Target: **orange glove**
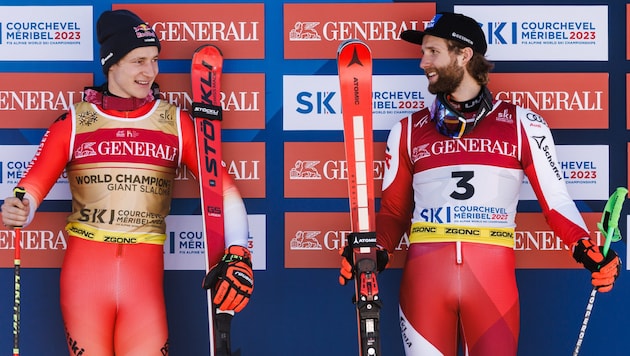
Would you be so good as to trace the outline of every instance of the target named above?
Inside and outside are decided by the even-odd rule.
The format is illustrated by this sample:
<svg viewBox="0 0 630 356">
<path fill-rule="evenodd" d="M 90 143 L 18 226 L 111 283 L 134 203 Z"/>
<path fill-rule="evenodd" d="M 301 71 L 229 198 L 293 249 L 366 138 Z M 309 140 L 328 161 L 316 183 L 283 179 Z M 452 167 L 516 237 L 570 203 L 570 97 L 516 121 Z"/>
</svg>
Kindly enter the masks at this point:
<svg viewBox="0 0 630 356">
<path fill-rule="evenodd" d="M 592 272 L 592 284 L 599 292 L 609 292 L 613 287 L 614 283 L 620 272 L 621 266 L 621 260 L 611 248 L 605 258 L 600 251 L 600 248 L 594 244 L 590 239 L 582 239 L 573 244 L 573 256 L 576 261 L 583 264 L 585 268 Z"/>
<path fill-rule="evenodd" d="M 202 285 L 204 289 L 208 289 L 213 288 L 213 303 L 221 310 L 233 310 L 237 312 L 241 311 L 248 303 L 253 290 L 253 273 L 251 259 L 251 255 L 248 249 L 241 246 L 234 245 L 226 249 L 225 253 L 220 262 L 211 269 L 204 278 Z"/>
<path fill-rule="evenodd" d="M 355 269 L 352 247 L 349 245 L 347 245 L 343 248 L 339 249 L 339 252 L 342 257 L 339 279 L 338 278 L 339 282 L 342 286 L 347 284 L 350 280 L 354 279 Z M 387 267 L 392 256 L 386 249 L 378 248 L 376 252 L 377 254 L 377 271 L 381 272 Z"/>
</svg>

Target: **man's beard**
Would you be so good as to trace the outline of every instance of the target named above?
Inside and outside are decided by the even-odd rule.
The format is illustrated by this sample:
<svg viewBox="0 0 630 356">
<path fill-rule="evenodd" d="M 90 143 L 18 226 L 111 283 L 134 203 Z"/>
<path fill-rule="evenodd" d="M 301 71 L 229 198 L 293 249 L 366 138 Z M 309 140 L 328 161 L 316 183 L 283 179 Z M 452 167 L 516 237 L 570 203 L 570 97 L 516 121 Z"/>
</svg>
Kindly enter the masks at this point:
<svg viewBox="0 0 630 356">
<path fill-rule="evenodd" d="M 441 68 L 435 68 L 435 72 L 436 72 L 438 76 L 438 80 L 434 83 L 430 83 L 428 87 L 429 92 L 433 94 L 441 93 L 450 94 L 454 92 L 458 88 L 462 81 L 464 76 L 464 69 L 456 64 L 455 58 L 447 67 Z"/>
</svg>

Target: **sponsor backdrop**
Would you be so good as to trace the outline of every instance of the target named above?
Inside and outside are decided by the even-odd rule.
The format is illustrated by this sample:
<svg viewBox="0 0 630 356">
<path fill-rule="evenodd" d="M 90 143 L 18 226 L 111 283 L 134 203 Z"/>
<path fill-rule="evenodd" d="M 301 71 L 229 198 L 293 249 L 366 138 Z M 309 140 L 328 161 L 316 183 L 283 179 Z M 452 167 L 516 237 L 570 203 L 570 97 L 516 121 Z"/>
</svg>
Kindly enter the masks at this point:
<svg viewBox="0 0 630 356">
<path fill-rule="evenodd" d="M 596 227 L 609 194 L 618 186 L 627 186 L 630 119 L 628 61 L 630 57 L 630 3 L 615 1 L 556 0 L 547 4 L 526 0 L 515 6 L 504 0 L 427 2 L 393 1 L 225 1 L 130 1 L 122 3 L 107 1 L 16 1 L 0 0 L 0 197 L 7 196 L 23 174 L 47 126 L 72 103 L 82 100 L 83 87 L 103 83 L 93 27 L 101 11 L 128 7 L 153 25 L 163 44 L 158 81 L 162 98 L 187 108 L 192 104 L 188 72 L 192 51 L 204 42 L 219 45 L 225 56 L 223 91 L 225 161 L 243 194 L 248 209 L 256 282 L 252 303 L 233 321 L 233 347 L 237 355 L 357 355 L 356 324 L 352 301 L 353 287 L 337 285 L 338 251 L 350 231 L 346 188 L 347 170 L 342 143 L 340 103 L 335 57 L 339 42 L 355 37 L 368 42 L 374 56 L 374 104 L 375 154 L 374 177 L 378 191 L 382 182 L 387 130 L 401 117 L 431 104 L 433 97 L 426 89 L 427 82 L 418 66 L 419 48 L 398 39 L 402 29 L 423 29 L 437 10 L 468 13 L 479 21 L 488 37 L 488 56 L 496 65 L 489 85 L 495 96 L 533 109 L 543 116 L 555 133 L 562 173 L 595 239 L 603 238 Z M 520 285 L 522 317 L 519 355 L 565 355 L 573 351 L 590 292 L 589 274 L 575 264 L 559 238 L 547 226 L 527 180 L 523 182 L 516 237 L 517 277 Z M 70 206 L 66 174 L 60 176 L 22 240 L 22 350 L 24 355 L 68 355 L 58 302 L 59 270 L 67 242 L 63 229 Z M 196 180 L 185 167 L 179 170 L 164 252 L 166 269 L 165 289 L 169 319 L 171 356 L 207 355 L 206 293 L 199 287 L 203 276 L 203 242 Z M 626 263 L 614 291 L 598 295 L 582 350 L 583 354 L 628 355 L 629 349 L 622 335 L 628 335 L 630 282 Z M 380 275 L 380 289 L 384 303 L 381 322 L 383 355 L 402 355 L 397 313 L 398 286 L 408 241 L 402 237 L 390 269 Z M 13 232 L 0 228 L 0 302 L 0 351 L 8 354 L 11 347 Z M 625 262 L 628 256 L 626 239 L 613 245 Z M 625 208 L 620 223 L 626 237 L 629 214 Z M 446 212 L 434 212 L 434 219 L 447 219 Z"/>
</svg>

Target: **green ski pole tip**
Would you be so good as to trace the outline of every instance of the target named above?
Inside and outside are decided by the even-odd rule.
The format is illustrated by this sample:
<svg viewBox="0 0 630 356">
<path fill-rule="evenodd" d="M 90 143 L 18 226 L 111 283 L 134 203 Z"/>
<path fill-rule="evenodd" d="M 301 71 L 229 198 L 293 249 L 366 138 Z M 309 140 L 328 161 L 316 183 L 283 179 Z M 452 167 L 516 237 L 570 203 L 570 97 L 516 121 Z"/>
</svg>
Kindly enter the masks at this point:
<svg viewBox="0 0 630 356">
<path fill-rule="evenodd" d="M 597 225 L 598 228 L 606 238 L 602 253 L 605 257 L 609 250 L 611 242 L 615 242 L 621 240 L 621 234 L 618 227 L 618 223 L 625 199 L 628 193 L 628 189 L 623 187 L 618 187 L 609 198 L 605 206 L 601 221 Z"/>
</svg>

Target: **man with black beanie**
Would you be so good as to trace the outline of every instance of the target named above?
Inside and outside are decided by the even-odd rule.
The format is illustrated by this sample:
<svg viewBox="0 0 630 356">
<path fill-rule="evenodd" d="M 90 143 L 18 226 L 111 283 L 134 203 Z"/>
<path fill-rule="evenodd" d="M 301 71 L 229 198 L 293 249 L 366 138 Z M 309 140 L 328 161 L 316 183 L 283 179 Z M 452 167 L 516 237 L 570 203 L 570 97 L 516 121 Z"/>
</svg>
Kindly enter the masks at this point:
<svg viewBox="0 0 630 356">
<path fill-rule="evenodd" d="M 140 47 L 156 46 L 159 53 L 161 49 L 160 43 L 153 29 L 136 15 L 130 11 L 126 10 L 105 11 L 99 18 L 97 24 L 97 39 L 100 45 L 100 61 L 103 69 L 103 73 L 107 76 L 109 68 L 134 49 Z"/>
<path fill-rule="evenodd" d="M 591 238 L 579 211 L 569 195 L 559 167 L 553 136 L 544 119 L 536 113 L 508 102 L 495 100 L 486 86 L 492 65 L 486 58 L 487 40 L 477 21 L 462 14 L 446 12 L 436 14 L 424 30 L 407 30 L 401 33 L 401 39 L 419 45 L 420 65 L 429 82 L 428 90 L 437 96 L 433 105 L 402 119 L 392 127 L 387 140 L 387 163 L 383 179 L 381 205 L 376 218 L 377 245 L 392 253 L 406 233 L 410 241 L 401 280 L 399 304 L 399 322 L 406 356 L 468 355 L 473 356 L 515 356 L 518 350 L 519 324 L 519 299 L 515 275 L 515 220 L 521 185 L 526 174 L 537 197 L 547 222 L 554 232 L 568 247 L 576 261 L 589 269 L 593 286 L 602 292 L 611 291 L 620 269 L 620 260 L 612 249 L 605 256 Z"/>
<path fill-rule="evenodd" d="M 38 150 L 25 175 L 18 184 L 26 190 L 25 198 L 7 197 L 2 206 L 2 219 L 5 226 L 27 226 L 58 177 L 66 170 L 72 196 L 72 211 L 67 219 L 67 248 L 61 270 L 60 287 L 61 306 L 70 355 L 111 356 L 168 355 L 168 333 L 163 288 L 163 245 L 166 238 L 165 219 L 169 212 L 176 172 L 185 165 L 194 175 L 198 173 L 198 161 L 193 124 L 188 112 L 158 98 L 154 83 L 158 70 L 159 40 L 151 27 L 132 12 L 126 10 L 104 11 L 97 21 L 97 37 L 100 44 L 101 64 L 108 81 L 100 87 L 86 88 L 84 102 L 74 104 L 51 125 L 41 142 Z M 232 260 L 252 261 L 247 247 L 248 231 L 247 213 L 240 194 L 227 170 L 222 168 L 226 253 Z M 230 281 L 227 296 L 235 301 L 226 303 L 238 311 L 248 303 L 253 283 L 244 288 L 240 281 L 231 282 L 234 277 L 229 267 L 222 266 L 220 280 Z M 249 274 L 249 281 L 253 281 L 251 263 L 238 266 L 240 273 Z"/>
</svg>

